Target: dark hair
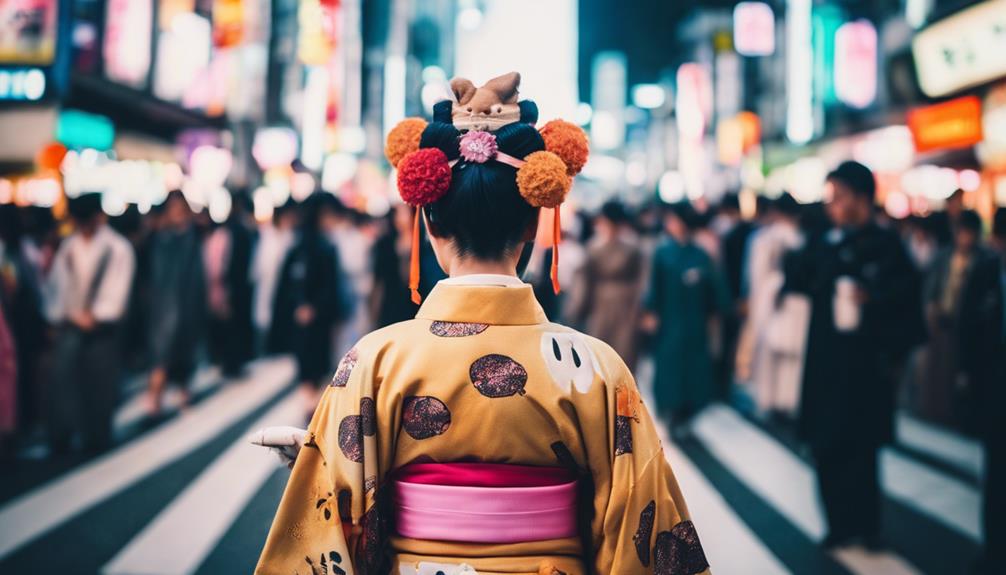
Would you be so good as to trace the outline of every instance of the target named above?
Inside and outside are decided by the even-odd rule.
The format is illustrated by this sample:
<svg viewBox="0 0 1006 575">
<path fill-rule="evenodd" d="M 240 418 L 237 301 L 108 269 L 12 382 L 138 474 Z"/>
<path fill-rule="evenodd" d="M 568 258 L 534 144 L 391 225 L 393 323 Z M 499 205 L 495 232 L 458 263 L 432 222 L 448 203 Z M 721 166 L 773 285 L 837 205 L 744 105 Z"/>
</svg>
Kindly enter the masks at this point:
<svg viewBox="0 0 1006 575">
<path fill-rule="evenodd" d="M 850 189 L 854 194 L 867 199 L 873 202 L 876 191 L 876 181 L 873 172 L 867 167 L 859 162 L 851 161 L 845 161 L 834 170 L 827 175 L 827 180 L 831 180 L 842 183 Z"/>
<path fill-rule="evenodd" d="M 607 219 L 615 224 L 620 224 L 628 222 L 630 219 L 627 211 L 623 204 L 615 200 L 609 200 L 602 205 L 599 215 Z"/>
<path fill-rule="evenodd" d="M 981 236 L 982 224 L 980 216 L 974 210 L 965 210 L 961 212 L 958 222 L 959 229 L 966 230 Z"/>
<path fill-rule="evenodd" d="M 791 216 L 799 216 L 801 209 L 799 204 L 792 195 L 787 192 L 783 192 L 779 197 L 772 202 L 773 209 L 784 215 Z"/>
<path fill-rule="evenodd" d="M 0 240 L 7 244 L 8 249 L 15 249 L 20 246 L 21 239 L 24 235 L 24 227 L 21 215 L 20 210 L 15 204 L 0 204 Z"/>
<path fill-rule="evenodd" d="M 300 229 L 303 234 L 307 234 L 320 233 L 320 226 L 323 218 L 326 214 L 331 215 L 338 214 L 340 209 L 343 204 L 333 195 L 327 192 L 317 190 L 305 199 L 300 205 Z"/>
<path fill-rule="evenodd" d="M 998 207 L 994 215 L 992 229 L 992 233 L 997 237 L 1006 237 L 1006 207 Z"/>
<path fill-rule="evenodd" d="M 675 216 L 690 230 L 694 230 L 701 226 L 700 214 L 694 208 L 690 202 L 682 200 L 667 206 L 666 214 Z"/>
<path fill-rule="evenodd" d="M 68 210 L 71 217 L 78 222 L 89 222 L 97 216 L 101 214 L 101 193 L 84 193 L 68 201 Z"/>
<path fill-rule="evenodd" d="M 725 209 L 733 211 L 740 211 L 739 195 L 731 192 L 724 195 L 720 202 L 719 206 L 721 211 Z"/>
<path fill-rule="evenodd" d="M 516 168 L 499 162 L 491 161 L 479 164 L 460 160 L 453 167 L 450 188 L 442 198 L 424 207 L 435 234 L 451 238 L 461 254 L 489 260 L 498 260 L 518 247 L 527 228 L 537 216 L 539 210 L 529 205 L 519 193 L 516 182 Z M 520 159 L 534 152 L 545 150 L 544 140 L 532 124 L 519 122 L 503 126 L 494 132 L 499 151 Z M 422 133 L 420 148 L 437 148 L 443 151 L 450 161 L 460 158 L 458 140 L 461 134 L 452 124 L 434 121 Z"/>
</svg>

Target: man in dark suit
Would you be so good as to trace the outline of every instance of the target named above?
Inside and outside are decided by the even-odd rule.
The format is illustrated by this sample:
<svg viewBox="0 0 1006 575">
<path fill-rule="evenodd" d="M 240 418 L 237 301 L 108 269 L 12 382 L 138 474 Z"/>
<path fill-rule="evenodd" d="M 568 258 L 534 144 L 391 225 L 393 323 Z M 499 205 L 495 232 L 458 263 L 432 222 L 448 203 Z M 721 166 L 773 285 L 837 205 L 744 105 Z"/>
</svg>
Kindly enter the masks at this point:
<svg viewBox="0 0 1006 575">
<path fill-rule="evenodd" d="M 820 494 L 830 530 L 823 544 L 830 548 L 859 543 L 872 548 L 879 547 L 881 493 L 877 468 L 879 447 L 892 439 L 896 369 L 923 332 L 918 278 L 898 234 L 877 225 L 874 219 L 875 178 L 870 170 L 857 162 L 845 162 L 827 176 L 829 197 L 826 208 L 833 227 L 822 235 L 808 238 L 807 248 L 791 257 L 787 265 L 787 289 L 806 293 L 813 301 L 803 385 L 800 430 L 813 452 Z"/>
</svg>

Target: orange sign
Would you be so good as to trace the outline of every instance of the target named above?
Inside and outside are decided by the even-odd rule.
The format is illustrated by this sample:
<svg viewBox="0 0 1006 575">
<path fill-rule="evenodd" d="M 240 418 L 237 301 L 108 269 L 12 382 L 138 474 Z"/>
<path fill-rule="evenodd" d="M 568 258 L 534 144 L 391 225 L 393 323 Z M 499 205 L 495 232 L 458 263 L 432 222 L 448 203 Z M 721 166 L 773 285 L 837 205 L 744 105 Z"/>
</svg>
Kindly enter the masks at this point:
<svg viewBox="0 0 1006 575">
<path fill-rule="evenodd" d="M 907 123 L 912 135 L 917 153 L 939 150 L 970 147 L 982 141 L 983 135 L 980 98 L 973 96 L 966 96 L 938 104 L 912 110 L 908 113 Z"/>
</svg>

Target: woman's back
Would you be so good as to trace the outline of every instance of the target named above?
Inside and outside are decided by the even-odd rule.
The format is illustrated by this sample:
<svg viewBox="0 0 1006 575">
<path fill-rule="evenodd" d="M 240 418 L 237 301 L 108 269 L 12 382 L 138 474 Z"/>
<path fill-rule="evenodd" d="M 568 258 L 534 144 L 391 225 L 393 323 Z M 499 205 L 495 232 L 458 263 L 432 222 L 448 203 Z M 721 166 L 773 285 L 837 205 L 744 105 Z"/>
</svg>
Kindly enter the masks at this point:
<svg viewBox="0 0 1006 575">
<path fill-rule="evenodd" d="M 529 287 L 450 285 L 450 280 L 437 286 L 414 319 L 368 334 L 343 360 L 311 424 L 307 446 L 297 462 L 258 572 L 286 572 L 337 553 L 345 572 L 390 573 L 418 572 L 423 563 L 472 566 L 477 573 L 568 573 L 701 573 L 707 566 L 678 489 L 630 373 L 608 345 L 546 320 Z M 452 541 L 400 536 L 400 527 L 414 520 L 399 504 L 412 494 L 401 491 L 397 479 L 411 464 L 476 462 L 565 469 L 576 481 L 575 535 L 530 541 L 487 541 L 482 529 L 459 530 Z M 471 509 L 448 509 L 447 520 L 459 525 L 473 521 Z M 438 527 L 427 524 L 414 527 L 420 535 Z M 487 524 L 501 519 L 486 517 Z M 357 571 L 348 571 L 349 560 Z"/>
</svg>

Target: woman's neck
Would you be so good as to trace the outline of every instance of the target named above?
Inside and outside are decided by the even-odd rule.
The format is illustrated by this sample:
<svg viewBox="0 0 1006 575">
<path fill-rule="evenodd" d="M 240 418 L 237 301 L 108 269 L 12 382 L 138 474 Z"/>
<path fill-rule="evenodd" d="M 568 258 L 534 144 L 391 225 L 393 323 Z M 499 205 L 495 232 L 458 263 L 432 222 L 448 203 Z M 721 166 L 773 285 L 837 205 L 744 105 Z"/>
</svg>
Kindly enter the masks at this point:
<svg viewBox="0 0 1006 575">
<path fill-rule="evenodd" d="M 516 276 L 516 265 L 509 261 L 489 261 L 464 258 L 459 258 L 450 264 L 450 269 L 446 271 L 450 277 L 454 277 L 478 274 L 492 274 L 499 275 Z"/>
</svg>

